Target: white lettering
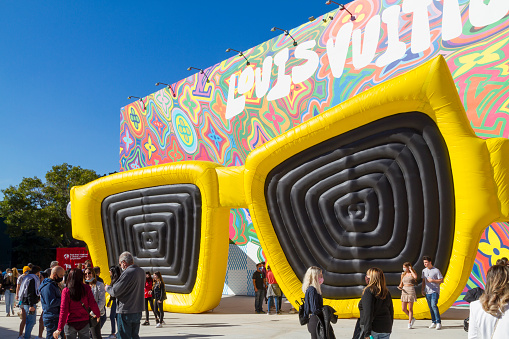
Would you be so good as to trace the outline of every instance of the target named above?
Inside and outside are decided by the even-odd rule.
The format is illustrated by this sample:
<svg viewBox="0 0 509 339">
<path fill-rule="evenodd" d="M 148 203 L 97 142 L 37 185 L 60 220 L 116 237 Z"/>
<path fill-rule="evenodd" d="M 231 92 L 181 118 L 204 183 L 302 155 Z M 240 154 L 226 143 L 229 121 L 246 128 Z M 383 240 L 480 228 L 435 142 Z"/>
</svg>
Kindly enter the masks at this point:
<svg viewBox="0 0 509 339">
<path fill-rule="evenodd" d="M 289 58 L 289 48 L 285 48 L 277 53 L 274 58 L 274 64 L 279 67 L 277 73 L 278 74 L 277 81 L 275 85 L 269 92 L 267 96 L 267 100 L 271 101 L 285 97 L 290 93 L 291 85 L 291 76 L 285 74 L 286 68 L 286 63 Z"/>
<path fill-rule="evenodd" d="M 262 72 L 259 68 L 256 68 L 255 73 L 255 77 L 256 83 L 255 90 L 257 98 L 260 98 L 266 95 L 270 85 L 272 65 L 273 60 L 271 56 L 267 56 L 264 60 L 262 68 Z"/>
<path fill-rule="evenodd" d="M 343 72 L 347 54 L 352 34 L 353 26 L 353 22 L 348 22 L 341 27 L 338 32 L 336 36 L 336 40 L 334 44 L 333 38 L 329 38 L 326 44 L 327 56 L 329 60 L 330 69 L 332 73 L 335 78 L 340 78 Z"/>
<path fill-rule="evenodd" d="M 250 91 L 252 88 L 254 84 L 254 74 L 253 67 L 247 67 L 241 74 L 239 78 L 238 85 L 238 93 L 240 94 L 244 94 Z"/>
<path fill-rule="evenodd" d="M 483 27 L 489 25 L 498 21 L 504 17 L 509 11 L 509 0 L 491 0 L 486 5 L 483 0 L 471 0 L 469 7 L 469 18 L 472 25 L 476 27 Z"/>
<path fill-rule="evenodd" d="M 244 110 L 245 106 L 245 95 L 242 95 L 235 99 L 235 91 L 237 78 L 237 74 L 233 74 L 229 80 L 229 87 L 227 103 L 225 118 L 229 119 L 239 114 Z"/>
<path fill-rule="evenodd" d="M 383 11 L 382 16 L 382 20 L 387 26 L 387 48 L 384 54 L 379 57 L 376 62 L 376 67 L 383 67 L 391 63 L 404 57 L 407 48 L 405 43 L 399 40 L 399 22 L 400 6 L 395 5 L 390 7 Z"/>
<path fill-rule="evenodd" d="M 369 21 L 366 25 L 364 32 L 364 36 L 362 46 L 362 53 L 361 50 L 361 43 L 362 39 L 361 34 L 362 34 L 360 29 L 354 30 L 352 37 L 352 48 L 353 64 L 356 69 L 362 68 L 370 64 L 375 56 L 377 46 L 379 42 L 379 39 L 381 27 L 380 16 L 375 14 Z"/>
<path fill-rule="evenodd" d="M 405 13 L 413 13 L 412 31 L 411 38 L 411 51 L 415 54 L 425 51 L 430 47 L 431 41 L 430 43 L 431 38 L 430 31 L 428 13 L 428 6 L 431 4 L 432 0 L 404 0 L 402 10 Z"/>
<path fill-rule="evenodd" d="M 445 41 L 451 40 L 461 35 L 462 31 L 462 27 L 461 14 L 459 5 L 458 0 L 443 0 L 442 27 L 442 40 Z"/>
<path fill-rule="evenodd" d="M 315 73 L 319 65 L 319 59 L 318 55 L 315 51 L 311 50 L 316 44 L 316 40 L 310 40 L 299 44 L 295 50 L 294 57 L 301 59 L 306 59 L 307 61 L 305 64 L 298 66 L 293 67 L 292 72 L 292 79 L 293 83 L 299 83 L 305 81 Z"/>
</svg>

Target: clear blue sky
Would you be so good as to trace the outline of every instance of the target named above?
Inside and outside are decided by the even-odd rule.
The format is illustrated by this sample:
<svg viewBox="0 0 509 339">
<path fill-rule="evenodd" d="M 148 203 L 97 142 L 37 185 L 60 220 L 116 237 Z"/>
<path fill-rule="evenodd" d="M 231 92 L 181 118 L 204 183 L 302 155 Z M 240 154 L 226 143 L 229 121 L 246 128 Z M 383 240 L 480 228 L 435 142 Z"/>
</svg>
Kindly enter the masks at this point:
<svg viewBox="0 0 509 339">
<path fill-rule="evenodd" d="M 173 83 L 190 75 L 187 66 L 205 68 L 232 56 L 224 51 L 227 47 L 245 50 L 278 35 L 269 29 L 273 26 L 289 29 L 301 25 L 312 15 L 317 17 L 336 8 L 336 5 L 325 6 L 325 0 L 248 1 L 15 1 L 0 1 L 0 189 L 19 183 L 23 177 L 43 176 L 52 166 L 64 162 L 95 170 L 101 175 L 118 170 L 120 108 L 129 103 L 127 95 L 145 96 L 156 91 L 155 82 Z"/>
</svg>

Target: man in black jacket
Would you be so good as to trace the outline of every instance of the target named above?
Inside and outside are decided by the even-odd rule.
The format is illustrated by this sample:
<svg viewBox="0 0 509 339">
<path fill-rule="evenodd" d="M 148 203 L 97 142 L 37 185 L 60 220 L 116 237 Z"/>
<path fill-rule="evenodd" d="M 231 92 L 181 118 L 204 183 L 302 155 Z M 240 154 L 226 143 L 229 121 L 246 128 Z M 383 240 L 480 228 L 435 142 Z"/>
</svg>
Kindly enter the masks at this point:
<svg viewBox="0 0 509 339">
<path fill-rule="evenodd" d="M 19 296 L 22 301 L 23 308 L 26 312 L 27 316 L 25 327 L 25 333 L 24 338 L 29 339 L 31 335 L 32 330 L 36 322 L 36 307 L 39 300 L 39 291 L 38 291 L 40 284 L 40 266 L 33 266 L 31 270 L 28 275 L 24 278 L 19 291 Z"/>
<path fill-rule="evenodd" d="M 262 304 L 265 297 L 266 282 L 266 278 L 263 272 L 263 266 L 261 262 L 256 265 L 257 270 L 253 274 L 252 278 L 253 282 L 253 286 L 255 291 L 255 313 L 262 314 L 264 313 L 262 308 Z"/>
</svg>

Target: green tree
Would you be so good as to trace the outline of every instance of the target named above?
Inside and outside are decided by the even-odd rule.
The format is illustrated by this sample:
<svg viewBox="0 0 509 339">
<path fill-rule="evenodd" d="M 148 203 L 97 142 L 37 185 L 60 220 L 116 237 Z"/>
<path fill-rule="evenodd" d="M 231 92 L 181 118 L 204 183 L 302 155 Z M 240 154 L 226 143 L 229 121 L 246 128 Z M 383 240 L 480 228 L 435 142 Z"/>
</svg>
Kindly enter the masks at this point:
<svg viewBox="0 0 509 339">
<path fill-rule="evenodd" d="M 70 198 L 70 189 L 74 186 L 83 185 L 100 177 L 95 171 L 65 164 L 53 166 L 45 175 L 45 182 L 36 177 L 23 179 L 19 185 L 9 187 L 3 190 L 4 198 L 0 203 L 0 217 L 4 217 L 7 228 L 6 233 L 13 238 L 20 237 L 28 232 L 33 231 L 35 235 L 49 239 L 52 246 L 65 247 L 70 245 L 73 240 L 71 226 L 71 222 L 66 213 L 66 208 Z"/>
</svg>

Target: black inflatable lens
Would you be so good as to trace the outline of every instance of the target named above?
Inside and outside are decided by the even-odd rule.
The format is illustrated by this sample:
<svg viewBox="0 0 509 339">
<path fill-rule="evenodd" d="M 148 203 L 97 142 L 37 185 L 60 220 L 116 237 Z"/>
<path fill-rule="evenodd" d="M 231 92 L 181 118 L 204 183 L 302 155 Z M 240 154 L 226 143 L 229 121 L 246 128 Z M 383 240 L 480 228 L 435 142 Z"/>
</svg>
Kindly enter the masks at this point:
<svg viewBox="0 0 509 339">
<path fill-rule="evenodd" d="M 427 255 L 435 259 L 434 263 L 445 275 L 451 254 L 454 229 L 454 200 L 452 174 L 446 145 L 434 121 L 425 114 L 412 112 L 381 119 L 318 144 L 288 159 L 273 169 L 267 177 L 265 184 L 268 210 L 279 242 L 292 268 L 301 281 L 308 267 L 313 265 L 321 267 L 324 273 L 323 296 L 330 299 L 359 298 L 365 285 L 364 278 L 365 272 L 371 267 L 379 267 L 384 271 L 387 284 L 393 296 L 400 296 L 401 292 L 396 288 L 400 282 L 403 262 L 412 262 L 419 276 L 423 267 L 422 256 Z"/>
<path fill-rule="evenodd" d="M 150 272 L 160 271 L 164 280 L 167 292 L 178 293 L 190 293 L 194 287 L 199 255 L 201 216 L 201 195 L 197 186 L 190 184 L 178 184 L 146 188 L 115 194 L 104 199 L 102 203 L 102 213 L 103 229 L 106 243 L 109 265 L 116 265 L 120 254 L 126 250 L 133 254 L 135 264 Z"/>
</svg>

